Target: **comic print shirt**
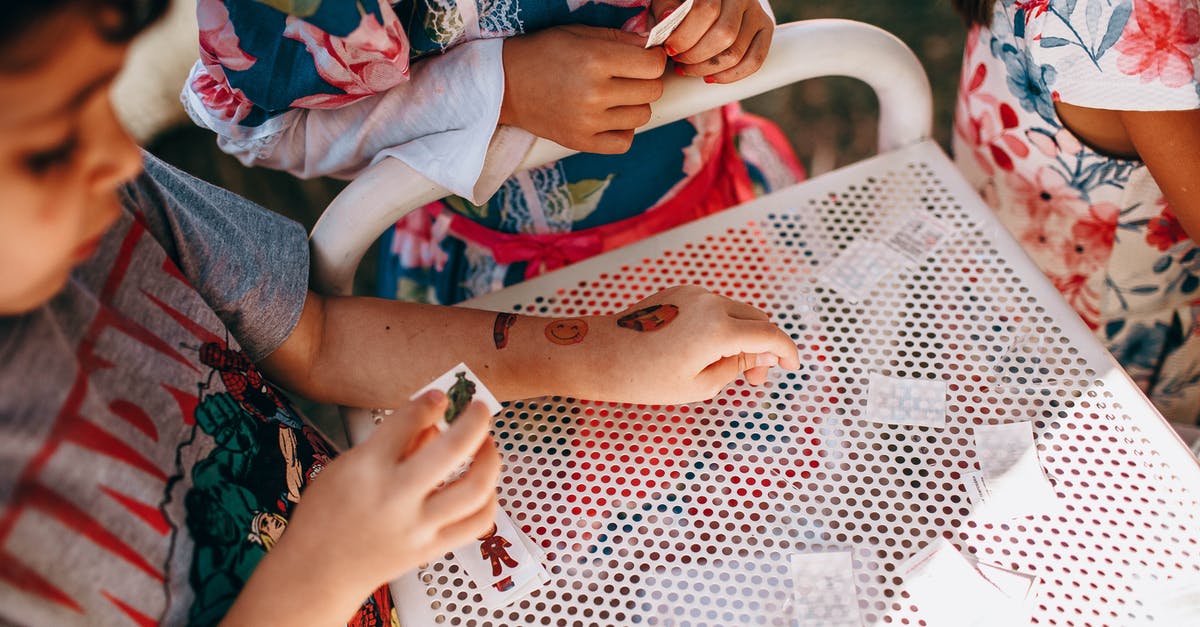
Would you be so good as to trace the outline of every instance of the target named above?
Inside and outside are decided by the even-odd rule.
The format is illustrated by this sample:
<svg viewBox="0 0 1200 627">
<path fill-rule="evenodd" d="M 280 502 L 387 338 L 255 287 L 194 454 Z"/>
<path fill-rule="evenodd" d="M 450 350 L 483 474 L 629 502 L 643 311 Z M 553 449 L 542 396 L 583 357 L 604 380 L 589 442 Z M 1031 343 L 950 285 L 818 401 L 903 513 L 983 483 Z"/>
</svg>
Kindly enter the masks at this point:
<svg viewBox="0 0 1200 627">
<path fill-rule="evenodd" d="M 259 560 L 275 545 L 308 482 L 316 478 L 335 453 L 330 444 L 303 422 L 281 393 L 264 379 L 253 363 L 273 351 L 291 332 L 299 318 L 307 290 L 307 242 L 303 227 L 146 157 L 146 172 L 121 193 L 125 214 L 106 235 L 99 252 L 74 272 L 67 287 L 47 305 L 24 316 L 0 318 L 0 607 L 0 624 L 93 625 L 215 624 L 222 618 Z M 354 624 L 394 624 L 387 588 L 369 598 Z"/>
</svg>

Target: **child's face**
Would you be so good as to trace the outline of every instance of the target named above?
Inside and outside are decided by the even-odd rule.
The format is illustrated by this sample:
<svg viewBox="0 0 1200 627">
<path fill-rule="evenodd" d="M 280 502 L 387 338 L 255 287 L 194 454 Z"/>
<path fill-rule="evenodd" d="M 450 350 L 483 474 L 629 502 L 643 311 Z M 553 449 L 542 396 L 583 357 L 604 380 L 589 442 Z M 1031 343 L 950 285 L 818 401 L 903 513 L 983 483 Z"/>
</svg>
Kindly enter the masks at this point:
<svg viewBox="0 0 1200 627">
<path fill-rule="evenodd" d="M 86 18 L 66 12 L 5 45 L 0 73 L 0 315 L 18 314 L 36 308 L 57 294 L 67 282 L 71 270 L 94 253 L 99 239 L 119 215 L 117 188 L 140 171 L 141 157 L 137 147 L 116 119 L 109 98 L 109 88 L 123 61 L 126 46 L 103 41 Z M 22 62 L 16 56 L 33 60 L 28 68 L 8 71 L 7 66 Z"/>
</svg>

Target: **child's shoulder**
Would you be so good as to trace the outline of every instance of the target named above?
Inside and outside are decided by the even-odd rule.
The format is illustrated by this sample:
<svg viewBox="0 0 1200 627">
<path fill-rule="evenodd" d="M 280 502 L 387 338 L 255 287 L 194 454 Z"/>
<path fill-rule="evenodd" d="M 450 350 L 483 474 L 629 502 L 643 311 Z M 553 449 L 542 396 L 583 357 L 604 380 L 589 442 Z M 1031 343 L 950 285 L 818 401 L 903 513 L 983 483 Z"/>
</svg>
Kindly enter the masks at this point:
<svg viewBox="0 0 1200 627">
<path fill-rule="evenodd" d="M 1044 76 L 1056 99 L 1079 106 L 1115 110 L 1186 110 L 1200 107 L 1200 84 L 1196 77 L 1196 64 L 1200 55 L 1200 4 L 1197 0 L 1081 0 L 1073 2 L 1027 2 L 1006 0 L 1005 13 L 1012 22 L 1014 37 L 1023 34 L 1030 58 Z"/>
</svg>

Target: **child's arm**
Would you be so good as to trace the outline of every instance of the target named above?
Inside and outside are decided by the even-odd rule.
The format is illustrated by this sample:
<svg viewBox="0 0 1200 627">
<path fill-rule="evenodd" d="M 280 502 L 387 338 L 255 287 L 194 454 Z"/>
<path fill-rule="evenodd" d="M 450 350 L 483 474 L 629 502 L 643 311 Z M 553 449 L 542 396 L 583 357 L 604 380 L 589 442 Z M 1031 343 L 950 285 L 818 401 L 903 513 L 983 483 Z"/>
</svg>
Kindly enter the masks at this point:
<svg viewBox="0 0 1200 627">
<path fill-rule="evenodd" d="M 554 394 L 599 400 L 663 404 L 706 400 L 743 373 L 751 384 L 762 383 L 769 367 L 777 364 L 792 371 L 800 366 L 795 343 L 758 310 L 694 286 L 666 289 L 617 315 L 552 320 L 530 316 L 500 317 L 496 312 L 359 298 L 326 298 L 310 295 L 296 331 L 260 365 L 274 381 L 315 400 L 359 407 L 396 407 L 418 388 L 459 362 L 466 362 L 501 400 Z M 659 305 L 657 309 L 619 324 L 623 315 Z"/>
<path fill-rule="evenodd" d="M 1123 111 L 1118 113 L 1130 141 L 1156 181 L 1183 228 L 1193 241 L 1200 242 L 1200 110 L 1185 111 L 1145 112 Z"/>
<path fill-rule="evenodd" d="M 474 403 L 444 433 L 428 437 L 429 428 L 445 410 L 447 399 L 442 392 L 433 392 L 405 405 L 405 410 L 389 419 L 363 444 L 339 456 L 312 481 L 281 539 L 260 562 L 223 621 L 224 625 L 343 625 L 377 587 L 411 569 L 466 543 L 485 531 L 495 518 L 495 487 L 501 463 L 489 435 L 490 415 L 481 403 Z M 466 474 L 448 486 L 437 490 L 438 483 L 473 455 L 473 461 Z"/>
<path fill-rule="evenodd" d="M 760 0 L 695 0 L 691 10 L 663 45 L 675 62 L 677 70 L 684 76 L 703 77 L 706 82 L 731 83 L 751 75 L 761 67 L 769 50 L 774 30 L 774 18 Z M 682 0 L 652 0 L 650 8 L 656 22 L 661 22 L 667 14 L 682 4 Z"/>
</svg>

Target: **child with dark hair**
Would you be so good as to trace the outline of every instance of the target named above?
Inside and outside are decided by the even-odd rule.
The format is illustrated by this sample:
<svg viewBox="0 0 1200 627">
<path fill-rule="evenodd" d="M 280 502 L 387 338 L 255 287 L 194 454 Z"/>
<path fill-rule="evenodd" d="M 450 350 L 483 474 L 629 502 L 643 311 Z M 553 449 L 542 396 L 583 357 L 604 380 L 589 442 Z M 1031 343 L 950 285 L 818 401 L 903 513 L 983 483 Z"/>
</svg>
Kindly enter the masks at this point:
<svg viewBox="0 0 1200 627">
<path fill-rule="evenodd" d="M 1168 419 L 1194 425 L 1200 417 L 1200 257 L 1195 237 L 1200 237 L 1200 69 L 1200 1 L 1187 0 L 955 0 L 973 27 L 968 37 L 956 118 L 955 149 L 957 162 L 1040 267 Z"/>
<path fill-rule="evenodd" d="M 639 306 L 675 305 L 680 313 L 670 324 L 648 333 L 620 327 L 618 315 L 554 320 L 490 312 L 353 298 L 325 298 L 308 291 L 307 235 L 299 225 L 166 166 L 138 149 L 118 124 L 107 96 L 132 34 L 161 11 L 161 2 L 73 1 L 6 4 L 0 53 L 0 354 L 0 623 L 50 625 L 167 624 L 396 624 L 386 580 L 482 534 L 494 520 L 499 459 L 488 434 L 490 416 L 474 403 L 442 434 L 432 427 L 448 406 L 444 393 L 405 401 L 421 385 L 460 361 L 483 374 L 497 397 L 514 398 L 554 393 L 631 402 L 683 402 L 709 397 L 738 375 L 760 383 L 771 365 L 798 368 L 796 346 L 758 310 L 692 287 L 665 290 Z M 341 455 L 299 415 L 272 381 L 318 401 L 365 407 L 400 407 L 367 442 Z M 438 486 L 470 457 L 467 473 L 443 487 Z M 565 340 L 546 331 L 561 327 L 575 330 Z"/>
</svg>

